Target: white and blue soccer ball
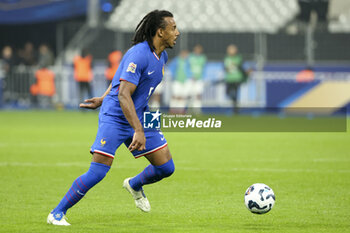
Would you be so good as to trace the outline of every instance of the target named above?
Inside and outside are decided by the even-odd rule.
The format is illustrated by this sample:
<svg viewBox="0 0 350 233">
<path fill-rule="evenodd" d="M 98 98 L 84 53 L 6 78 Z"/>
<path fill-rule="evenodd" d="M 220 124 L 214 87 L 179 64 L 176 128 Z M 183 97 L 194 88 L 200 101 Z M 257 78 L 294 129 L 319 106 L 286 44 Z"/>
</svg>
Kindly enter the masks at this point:
<svg viewBox="0 0 350 233">
<path fill-rule="evenodd" d="M 275 201 L 275 195 L 272 189 L 268 186 L 262 183 L 257 183 L 252 185 L 246 190 L 244 200 L 245 200 L 245 204 L 249 211 L 256 214 L 263 214 L 268 212 L 273 208 Z"/>
</svg>

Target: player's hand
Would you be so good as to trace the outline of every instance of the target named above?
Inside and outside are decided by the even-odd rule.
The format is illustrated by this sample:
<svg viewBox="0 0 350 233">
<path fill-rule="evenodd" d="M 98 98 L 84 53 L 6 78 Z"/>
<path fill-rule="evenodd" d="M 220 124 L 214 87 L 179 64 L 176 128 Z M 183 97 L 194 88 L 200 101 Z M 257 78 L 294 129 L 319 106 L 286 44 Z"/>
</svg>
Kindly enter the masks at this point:
<svg viewBox="0 0 350 233">
<path fill-rule="evenodd" d="M 128 148 L 130 152 L 134 151 L 135 150 L 141 151 L 147 149 L 145 148 L 146 140 L 146 139 L 143 131 L 136 131 L 133 136 L 133 139 L 131 143 Z"/>
<path fill-rule="evenodd" d="M 84 103 L 82 103 L 78 106 L 82 108 L 95 109 L 101 106 L 102 104 L 103 98 L 101 97 L 92 97 L 94 98 L 84 100 Z"/>
</svg>

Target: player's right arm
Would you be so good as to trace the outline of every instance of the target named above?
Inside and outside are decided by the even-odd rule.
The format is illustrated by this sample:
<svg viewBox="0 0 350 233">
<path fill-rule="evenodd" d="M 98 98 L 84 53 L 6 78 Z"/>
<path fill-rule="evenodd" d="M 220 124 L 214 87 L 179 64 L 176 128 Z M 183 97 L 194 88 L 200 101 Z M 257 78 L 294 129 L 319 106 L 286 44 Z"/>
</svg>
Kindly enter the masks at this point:
<svg viewBox="0 0 350 233">
<path fill-rule="evenodd" d="M 95 109 L 101 106 L 104 98 L 110 91 L 112 87 L 112 85 L 111 83 L 105 92 L 101 97 L 92 97 L 94 98 L 84 100 L 84 103 L 81 103 L 79 106 L 79 107 L 84 108 Z"/>
<path fill-rule="evenodd" d="M 140 151 L 145 149 L 146 139 L 144 133 L 143 127 L 138 117 L 136 112 L 134 103 L 132 99 L 132 95 L 136 89 L 136 85 L 130 82 L 126 81 L 121 81 L 120 83 L 119 90 L 118 99 L 123 112 L 125 117 L 128 121 L 131 126 L 134 130 L 135 131 L 132 142 L 128 148 L 131 151 L 138 150 Z"/>
<path fill-rule="evenodd" d="M 124 65 L 125 64 L 120 75 L 120 82 L 118 96 L 119 103 L 125 117 L 135 132 L 133 136 L 132 142 L 128 148 L 131 151 L 138 150 L 140 151 L 145 149 L 146 140 L 144 132 L 143 127 L 137 115 L 134 103 L 131 97 L 138 85 L 142 74 L 148 65 L 148 60 L 143 51 L 135 48 L 125 57 Z"/>
</svg>

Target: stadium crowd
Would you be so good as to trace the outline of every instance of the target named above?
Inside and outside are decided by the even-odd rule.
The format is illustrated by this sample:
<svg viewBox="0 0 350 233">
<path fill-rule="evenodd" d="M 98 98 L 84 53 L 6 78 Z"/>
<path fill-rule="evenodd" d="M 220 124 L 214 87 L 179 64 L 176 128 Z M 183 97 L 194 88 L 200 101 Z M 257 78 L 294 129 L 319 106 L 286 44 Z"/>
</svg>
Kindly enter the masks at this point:
<svg viewBox="0 0 350 233">
<path fill-rule="evenodd" d="M 27 41 L 22 48 L 14 48 L 9 45 L 4 46 L 2 50 L 0 62 L 0 81 L 1 87 L 0 104 L 12 104 L 20 102 L 31 102 L 25 104 L 35 106 L 49 107 L 51 102 L 51 97 L 55 94 L 54 73 L 48 68 L 54 64 L 54 55 L 53 53 L 47 44 L 40 44 L 37 50 L 34 47 L 33 43 Z M 30 95 L 30 99 L 26 98 Z"/>
<path fill-rule="evenodd" d="M 57 80 L 55 80 L 54 64 L 55 60 L 54 54 L 47 44 L 40 44 L 36 50 L 32 42 L 28 42 L 21 48 L 13 48 L 8 45 L 3 47 L 0 62 L 0 106 L 23 106 L 45 108 L 53 108 L 54 104 L 53 98 L 56 93 Z M 171 82 L 171 98 L 169 104 L 170 109 L 174 112 L 183 112 L 186 107 L 190 107 L 199 111 L 202 106 L 202 97 L 205 86 L 204 77 L 204 71 L 208 60 L 202 45 L 196 44 L 191 51 L 185 50 L 180 51 L 179 54 L 167 63 Z M 232 101 L 235 112 L 238 109 L 237 96 L 240 84 L 246 81 L 248 74 L 243 68 L 243 61 L 242 56 L 238 53 L 238 49 L 235 45 L 231 44 L 227 46 L 226 56 L 223 54 L 222 62 L 225 72 L 223 79 L 219 81 L 226 83 L 226 94 Z M 80 102 L 93 96 L 93 87 L 92 82 L 94 78 L 93 67 L 94 69 L 93 57 L 87 49 L 83 49 L 80 54 L 76 54 L 72 60 L 72 66 L 74 70 L 73 76 L 77 87 L 76 91 Z M 105 64 L 106 68 L 104 74 L 107 86 L 109 85 L 118 67 L 123 54 L 121 51 L 116 50 L 108 54 Z M 159 85 L 151 99 L 151 106 L 156 108 L 164 105 L 163 100 L 164 85 Z"/>
</svg>

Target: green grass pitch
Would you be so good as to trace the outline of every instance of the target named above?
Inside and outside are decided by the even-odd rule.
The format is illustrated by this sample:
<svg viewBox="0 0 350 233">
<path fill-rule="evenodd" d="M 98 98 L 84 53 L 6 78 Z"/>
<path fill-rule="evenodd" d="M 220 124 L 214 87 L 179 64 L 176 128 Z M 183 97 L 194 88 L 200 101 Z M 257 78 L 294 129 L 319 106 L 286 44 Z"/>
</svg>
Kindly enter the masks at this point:
<svg viewBox="0 0 350 233">
<path fill-rule="evenodd" d="M 350 232 L 350 133 L 224 133 L 165 133 L 172 154 L 176 165 L 176 170 L 173 176 L 156 184 L 145 186 L 145 190 L 152 207 L 151 213 L 143 213 L 135 207 L 132 198 L 121 186 L 124 178 L 137 174 L 148 164 L 145 158 L 134 159 L 124 146 L 119 149 L 112 168 L 103 181 L 89 191 L 85 198 L 67 213 L 71 227 L 59 227 L 46 224 L 46 218 L 50 210 L 54 208 L 66 192 L 75 178 L 83 173 L 88 169 L 91 157 L 88 151 L 95 137 L 98 119 L 97 112 L 11 112 L 1 111 L 0 119 L 0 232 L 72 232 L 76 233 L 103 232 L 253 232 L 333 232 Z M 276 195 L 276 202 L 272 211 L 264 215 L 252 215 L 244 205 L 244 192 L 251 184 L 260 182 L 265 183 L 273 189 Z"/>
</svg>

